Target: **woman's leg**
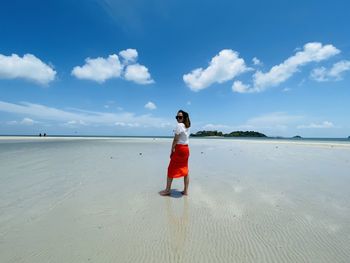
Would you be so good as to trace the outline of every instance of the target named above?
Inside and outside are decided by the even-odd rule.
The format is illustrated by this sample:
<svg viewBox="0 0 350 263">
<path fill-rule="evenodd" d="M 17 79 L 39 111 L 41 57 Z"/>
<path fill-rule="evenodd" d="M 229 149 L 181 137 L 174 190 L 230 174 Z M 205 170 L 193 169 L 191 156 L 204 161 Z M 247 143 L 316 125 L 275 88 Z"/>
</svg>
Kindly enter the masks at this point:
<svg viewBox="0 0 350 263">
<path fill-rule="evenodd" d="M 171 183 L 172 185 L 173 178 L 171 178 L 167 176 L 167 182 L 166 189 L 165 190 L 169 192 L 170 192 L 171 188 Z"/>
<path fill-rule="evenodd" d="M 174 179 L 167 176 L 167 182 L 166 189 L 160 192 L 161 195 L 170 195 L 171 185 L 173 180 Z"/>
<path fill-rule="evenodd" d="M 188 193 L 189 178 L 189 175 L 185 176 L 184 177 L 184 191 L 182 191 L 183 196 L 184 195 L 187 195 Z"/>
</svg>

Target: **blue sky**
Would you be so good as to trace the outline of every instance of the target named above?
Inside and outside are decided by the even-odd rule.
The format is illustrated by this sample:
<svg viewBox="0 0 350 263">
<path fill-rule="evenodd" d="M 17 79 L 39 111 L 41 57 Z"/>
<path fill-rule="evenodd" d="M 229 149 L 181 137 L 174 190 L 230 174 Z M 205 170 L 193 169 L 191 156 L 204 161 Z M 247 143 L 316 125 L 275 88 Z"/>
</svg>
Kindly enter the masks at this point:
<svg viewBox="0 0 350 263">
<path fill-rule="evenodd" d="M 349 1 L 252 1 L 166 1 L 156 0 L 142 1 L 136 0 L 124 1 L 106 0 L 72 1 L 63 0 L 59 1 L 5 1 L 0 8 L 0 134 L 37 134 L 42 131 L 51 134 L 103 135 L 171 135 L 177 110 L 183 109 L 189 112 L 192 122 L 192 132 L 205 129 L 229 132 L 236 130 L 255 130 L 271 136 L 344 137 L 350 136 L 350 131 L 348 102 L 350 98 L 350 34 Z"/>
</svg>

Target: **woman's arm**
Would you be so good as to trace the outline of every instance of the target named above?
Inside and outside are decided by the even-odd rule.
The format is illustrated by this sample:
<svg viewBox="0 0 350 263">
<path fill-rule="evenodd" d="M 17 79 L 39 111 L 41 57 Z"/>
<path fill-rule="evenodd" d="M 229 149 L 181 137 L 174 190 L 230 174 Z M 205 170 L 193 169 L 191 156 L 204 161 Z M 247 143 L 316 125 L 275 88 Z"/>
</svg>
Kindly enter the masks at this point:
<svg viewBox="0 0 350 263">
<path fill-rule="evenodd" d="M 179 141 L 179 136 L 181 135 L 175 134 L 172 145 L 170 156 L 171 156 L 174 151 L 175 151 L 175 147 L 178 141 Z"/>
</svg>

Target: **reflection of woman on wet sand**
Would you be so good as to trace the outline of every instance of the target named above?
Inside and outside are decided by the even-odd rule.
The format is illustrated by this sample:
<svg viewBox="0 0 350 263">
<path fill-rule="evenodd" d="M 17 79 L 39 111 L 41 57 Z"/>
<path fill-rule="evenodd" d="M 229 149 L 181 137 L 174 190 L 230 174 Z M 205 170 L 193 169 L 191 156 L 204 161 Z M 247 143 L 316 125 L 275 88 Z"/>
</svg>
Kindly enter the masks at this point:
<svg viewBox="0 0 350 263">
<path fill-rule="evenodd" d="M 170 156 L 171 159 L 168 167 L 167 182 L 166 189 L 160 192 L 162 196 L 170 195 L 171 191 L 171 186 L 173 178 L 177 178 L 184 177 L 184 189 L 181 193 L 184 195 L 188 195 L 188 188 L 189 182 L 188 169 L 189 147 L 188 148 L 190 121 L 189 115 L 186 111 L 179 110 L 176 116 L 177 126 L 173 133 L 175 133 L 172 145 Z"/>
<path fill-rule="evenodd" d="M 186 238 L 189 233 L 188 222 L 189 218 L 188 211 L 188 199 L 183 197 L 183 203 L 178 201 L 171 198 L 166 198 L 166 211 L 168 222 L 168 227 L 170 236 L 169 239 L 173 252 L 182 258 L 184 255 L 183 250 L 187 247 L 185 243 L 186 242 Z M 183 260 L 179 260 L 180 263 Z"/>
</svg>

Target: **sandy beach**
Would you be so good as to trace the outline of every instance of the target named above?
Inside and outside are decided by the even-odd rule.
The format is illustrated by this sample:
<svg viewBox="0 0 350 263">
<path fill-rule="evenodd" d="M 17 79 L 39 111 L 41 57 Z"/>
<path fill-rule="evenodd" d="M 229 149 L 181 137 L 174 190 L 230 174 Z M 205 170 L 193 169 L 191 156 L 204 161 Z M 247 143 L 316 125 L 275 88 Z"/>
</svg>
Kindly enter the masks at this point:
<svg viewBox="0 0 350 263">
<path fill-rule="evenodd" d="M 0 145 L 0 262 L 228 262 L 333 262 L 350 262 L 350 143 L 261 140 L 192 139 L 190 143 L 190 181 L 189 196 L 183 197 L 180 193 L 183 186 L 183 179 L 174 180 L 172 196 L 163 198 L 157 193 L 164 188 L 171 143 L 171 139 L 163 138 L 49 138 L 1 137 Z"/>
</svg>

